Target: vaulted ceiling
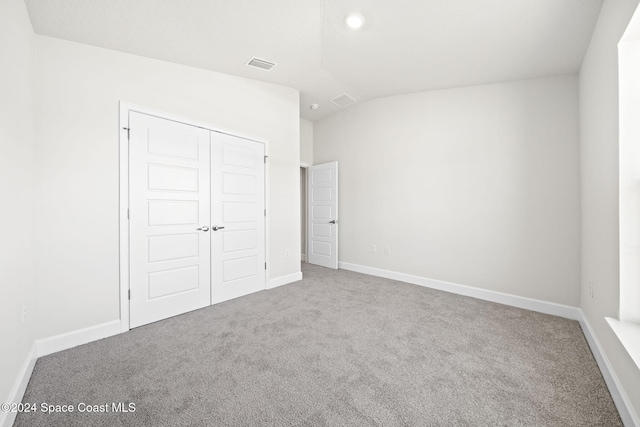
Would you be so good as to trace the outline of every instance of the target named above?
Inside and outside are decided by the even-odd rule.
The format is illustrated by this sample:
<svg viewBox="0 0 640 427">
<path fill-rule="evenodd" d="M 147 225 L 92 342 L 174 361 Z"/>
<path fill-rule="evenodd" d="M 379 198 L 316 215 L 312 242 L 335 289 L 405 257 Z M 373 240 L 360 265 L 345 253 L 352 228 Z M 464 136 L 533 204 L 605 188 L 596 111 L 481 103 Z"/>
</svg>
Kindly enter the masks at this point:
<svg viewBox="0 0 640 427">
<path fill-rule="evenodd" d="M 578 72 L 597 19 L 603 0 L 59 0 L 26 0 L 34 30 L 40 34 L 143 56 L 293 87 L 301 91 L 301 116 L 314 121 L 347 107 L 336 106 L 329 100 L 346 93 L 358 102 L 378 97 L 414 92 L 574 73 Z M 345 26 L 345 16 L 355 11 L 365 18 L 365 25 L 357 31 Z M 245 65 L 254 56 L 277 64 L 270 72 Z M 310 104 L 319 104 L 319 109 L 311 110 Z"/>
</svg>

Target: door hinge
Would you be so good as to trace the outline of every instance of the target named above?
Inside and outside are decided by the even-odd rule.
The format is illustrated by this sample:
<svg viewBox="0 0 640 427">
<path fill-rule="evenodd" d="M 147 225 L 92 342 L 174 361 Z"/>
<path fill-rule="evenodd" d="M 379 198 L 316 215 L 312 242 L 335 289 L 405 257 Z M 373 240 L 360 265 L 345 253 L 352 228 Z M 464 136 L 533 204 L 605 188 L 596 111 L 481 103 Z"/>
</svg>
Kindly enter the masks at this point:
<svg viewBox="0 0 640 427">
<path fill-rule="evenodd" d="M 268 156 L 265 155 L 264 158 L 264 163 L 266 164 Z"/>
<path fill-rule="evenodd" d="M 127 209 L 127 219 L 130 219 L 130 209 Z"/>
<path fill-rule="evenodd" d="M 128 298 L 130 301 L 131 297 L 131 292 L 129 288 L 128 293 Z"/>
<path fill-rule="evenodd" d="M 267 268 L 267 263 L 265 263 L 265 271 Z"/>
<path fill-rule="evenodd" d="M 126 130 L 127 130 L 127 139 L 130 139 L 130 128 L 128 127 L 124 127 L 121 129 Z"/>
<path fill-rule="evenodd" d="M 264 211 L 264 215 L 266 218 L 267 213 L 265 208 Z"/>
</svg>

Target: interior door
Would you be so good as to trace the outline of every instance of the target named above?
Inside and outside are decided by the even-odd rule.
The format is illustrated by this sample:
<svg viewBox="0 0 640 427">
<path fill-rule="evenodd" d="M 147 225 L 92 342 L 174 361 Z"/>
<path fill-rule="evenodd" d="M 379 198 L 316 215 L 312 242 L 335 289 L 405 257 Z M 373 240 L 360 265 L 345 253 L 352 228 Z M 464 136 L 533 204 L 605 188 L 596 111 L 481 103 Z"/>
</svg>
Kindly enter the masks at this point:
<svg viewBox="0 0 640 427">
<path fill-rule="evenodd" d="M 309 244 L 307 259 L 309 263 L 336 269 L 338 268 L 338 162 L 332 162 L 309 167 L 308 178 L 309 188 L 308 192 L 309 204 L 308 240 Z"/>
<path fill-rule="evenodd" d="M 217 303 L 265 289 L 265 265 L 264 144 L 229 135 L 214 132 L 211 136 L 211 159 L 212 171 L 211 176 L 212 276 L 212 303 Z"/>
<path fill-rule="evenodd" d="M 210 144 L 210 131 L 200 128 L 131 111 L 129 118 L 130 139 L 129 154 L 130 172 L 130 327 L 135 327 L 206 306 L 210 304 Z"/>
</svg>

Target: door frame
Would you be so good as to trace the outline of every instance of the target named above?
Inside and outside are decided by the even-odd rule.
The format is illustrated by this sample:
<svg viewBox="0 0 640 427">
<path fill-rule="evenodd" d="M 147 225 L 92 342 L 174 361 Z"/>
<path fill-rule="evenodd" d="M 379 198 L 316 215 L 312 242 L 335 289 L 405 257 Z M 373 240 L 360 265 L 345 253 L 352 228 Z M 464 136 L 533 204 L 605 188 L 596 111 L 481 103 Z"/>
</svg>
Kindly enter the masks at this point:
<svg viewBox="0 0 640 427">
<path fill-rule="evenodd" d="M 128 216 L 129 204 L 129 153 L 128 120 L 129 112 L 136 112 L 201 128 L 211 131 L 225 134 L 253 141 L 264 145 L 265 159 L 264 180 L 265 184 L 264 201 L 265 209 L 269 210 L 268 202 L 269 198 L 269 178 L 268 167 L 269 145 L 268 141 L 261 140 L 254 137 L 231 131 L 162 111 L 126 102 L 120 100 L 119 105 L 119 233 L 119 301 L 120 329 L 122 333 L 130 330 L 130 308 L 129 299 L 130 279 L 129 220 Z M 269 260 L 269 244 L 270 238 L 267 218 L 265 215 L 265 260 Z M 269 278 L 268 269 L 265 278 L 265 288 L 266 290 Z"/>
</svg>

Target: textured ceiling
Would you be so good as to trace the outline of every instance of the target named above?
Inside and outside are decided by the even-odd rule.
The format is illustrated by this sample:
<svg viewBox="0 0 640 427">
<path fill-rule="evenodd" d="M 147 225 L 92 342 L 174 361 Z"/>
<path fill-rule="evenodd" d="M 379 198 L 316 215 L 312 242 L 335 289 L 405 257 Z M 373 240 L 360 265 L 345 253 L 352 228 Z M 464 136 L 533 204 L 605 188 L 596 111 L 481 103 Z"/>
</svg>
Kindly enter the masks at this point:
<svg viewBox="0 0 640 427">
<path fill-rule="evenodd" d="M 346 92 L 359 102 L 377 97 L 420 91 L 498 82 L 578 72 L 603 0 L 206 0 L 26 0 L 34 30 L 39 34 L 293 87 L 301 91 L 301 116 L 314 121 L 342 109 L 328 101 Z M 365 26 L 357 32 L 345 27 L 344 18 L 350 12 L 358 12 L 366 18 Z M 278 63 L 271 71 L 249 68 L 244 65 L 252 56 Z M 313 102 L 321 105 L 316 111 L 308 108 Z"/>
</svg>

